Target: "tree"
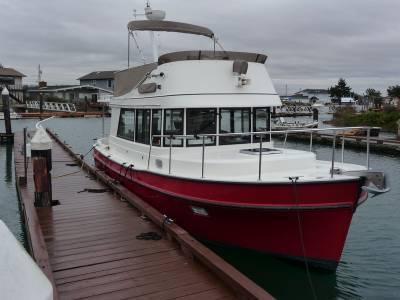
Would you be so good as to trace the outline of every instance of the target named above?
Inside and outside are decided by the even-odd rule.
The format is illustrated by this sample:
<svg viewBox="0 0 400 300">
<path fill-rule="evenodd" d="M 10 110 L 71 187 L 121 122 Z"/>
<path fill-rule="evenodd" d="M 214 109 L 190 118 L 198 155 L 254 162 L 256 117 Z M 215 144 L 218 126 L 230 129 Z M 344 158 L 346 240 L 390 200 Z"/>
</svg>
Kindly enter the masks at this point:
<svg viewBox="0 0 400 300">
<path fill-rule="evenodd" d="M 372 88 L 368 88 L 365 93 L 366 93 L 367 96 L 370 103 L 372 101 L 376 109 L 381 108 L 383 100 L 381 94 L 381 92 L 376 90 Z"/>
<path fill-rule="evenodd" d="M 400 98 L 400 85 L 395 85 L 397 86 L 389 86 L 389 88 L 387 90 L 388 96 L 392 97 L 396 97 Z"/>
<path fill-rule="evenodd" d="M 330 96 L 331 98 L 336 99 L 340 102 L 341 98 L 344 97 L 349 97 L 351 92 L 351 89 L 347 84 L 345 80 L 346 79 L 340 78 L 335 86 L 329 88 Z"/>
</svg>

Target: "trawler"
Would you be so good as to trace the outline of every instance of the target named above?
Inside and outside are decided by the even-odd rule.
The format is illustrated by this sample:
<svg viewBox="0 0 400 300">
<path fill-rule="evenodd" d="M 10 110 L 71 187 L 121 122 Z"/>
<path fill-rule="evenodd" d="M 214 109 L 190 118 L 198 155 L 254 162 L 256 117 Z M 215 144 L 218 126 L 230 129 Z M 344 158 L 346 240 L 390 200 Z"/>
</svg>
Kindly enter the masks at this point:
<svg viewBox="0 0 400 300">
<path fill-rule="evenodd" d="M 366 156 L 366 164 L 362 166 L 338 160 L 332 150 L 332 159 L 328 161 L 318 160 L 312 149 L 312 136 L 316 131 L 329 130 L 339 135 L 348 128 L 308 129 L 280 131 L 271 131 L 271 108 L 282 105 L 265 66 L 267 56 L 263 54 L 217 50 L 218 40 L 210 29 L 190 24 L 163 20 L 166 13 L 146 7 L 146 19 L 130 21 L 128 31 L 149 31 L 153 39 L 154 63 L 129 68 L 116 74 L 116 93 L 110 104 L 112 116 L 109 136 L 98 140 L 94 147 L 95 165 L 200 240 L 227 246 L 254 250 L 260 252 L 299 260 L 318 267 L 335 269 L 340 259 L 353 214 L 370 193 L 377 195 L 388 191 L 384 173 L 371 170 L 369 166 L 369 147 Z M 159 56 L 154 32 L 172 32 L 203 36 L 210 39 L 210 49 L 167 53 Z M 310 151 L 292 149 L 287 146 L 286 135 L 306 131 L 310 136 Z M 285 136 L 285 142 L 278 147 L 275 138 Z M 370 128 L 360 128 L 369 133 Z"/>
</svg>

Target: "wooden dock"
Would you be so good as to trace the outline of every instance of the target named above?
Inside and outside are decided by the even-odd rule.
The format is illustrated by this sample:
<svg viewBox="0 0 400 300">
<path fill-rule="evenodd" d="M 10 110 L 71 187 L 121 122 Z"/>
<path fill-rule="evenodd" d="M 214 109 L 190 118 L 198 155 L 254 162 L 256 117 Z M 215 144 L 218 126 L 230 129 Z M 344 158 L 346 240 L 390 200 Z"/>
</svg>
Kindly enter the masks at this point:
<svg viewBox="0 0 400 300">
<path fill-rule="evenodd" d="M 49 208 L 34 208 L 34 187 L 31 163 L 29 161 L 26 184 L 19 178 L 24 175 L 23 134 L 18 132 L 15 136 L 15 154 L 16 184 L 22 207 L 31 254 L 52 283 L 55 290 L 55 299 L 193 299 L 272 299 L 270 295 L 174 223 L 165 223 L 165 217 L 129 191 L 111 180 L 102 172 L 85 163 L 54 135 L 55 140 L 52 151 L 52 177 L 53 199 L 60 204 Z M 151 231 L 156 238 L 147 240 L 137 238 Z"/>
</svg>

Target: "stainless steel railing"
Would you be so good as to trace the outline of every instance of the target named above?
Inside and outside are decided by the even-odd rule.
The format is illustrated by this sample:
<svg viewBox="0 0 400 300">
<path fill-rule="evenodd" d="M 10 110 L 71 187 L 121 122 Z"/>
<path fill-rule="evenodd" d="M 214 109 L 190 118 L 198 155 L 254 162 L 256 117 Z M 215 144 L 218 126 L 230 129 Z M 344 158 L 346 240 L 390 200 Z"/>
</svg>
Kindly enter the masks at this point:
<svg viewBox="0 0 400 300">
<path fill-rule="evenodd" d="M 148 156 L 147 168 L 150 169 L 150 162 L 154 138 L 158 138 L 165 141 L 165 137 L 169 139 L 169 144 L 168 173 L 171 175 L 173 139 L 182 139 L 183 141 L 197 139 L 195 140 L 202 139 L 201 162 L 201 178 L 205 178 L 204 174 L 205 168 L 205 148 L 208 146 L 215 146 L 213 145 L 207 145 L 204 140 L 208 137 L 225 137 L 244 136 L 259 137 L 259 147 L 258 170 L 258 180 L 261 180 L 262 170 L 262 156 L 263 136 L 284 135 L 283 149 L 286 149 L 287 138 L 289 133 L 310 133 L 309 151 L 312 152 L 313 142 L 313 133 L 325 132 L 329 131 L 333 133 L 331 161 L 331 168 L 330 173 L 332 178 L 335 172 L 335 155 L 336 143 L 338 132 L 341 132 L 342 137 L 341 158 L 341 162 L 344 163 L 344 154 L 345 134 L 347 130 L 363 130 L 367 132 L 366 139 L 366 167 L 369 171 L 370 161 L 370 135 L 371 127 L 333 127 L 329 128 L 321 128 L 299 129 L 271 131 L 236 133 L 203 134 L 193 135 L 153 135 L 151 139 Z"/>
</svg>

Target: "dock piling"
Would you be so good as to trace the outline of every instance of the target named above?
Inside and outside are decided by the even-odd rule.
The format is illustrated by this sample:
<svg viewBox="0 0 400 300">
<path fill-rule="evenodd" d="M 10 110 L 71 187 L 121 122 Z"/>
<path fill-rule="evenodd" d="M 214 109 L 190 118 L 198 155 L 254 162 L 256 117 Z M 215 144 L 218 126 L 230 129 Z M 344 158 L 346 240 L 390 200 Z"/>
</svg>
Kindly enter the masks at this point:
<svg viewBox="0 0 400 300">
<path fill-rule="evenodd" d="M 7 88 L 4 88 L 1 95 L 2 99 L 4 115 L 5 126 L 6 134 L 8 135 L 12 134 L 11 124 L 10 113 L 9 93 L 9 92 Z"/>
<path fill-rule="evenodd" d="M 35 207 L 52 207 L 52 187 L 51 180 L 52 158 L 51 152 L 52 146 L 52 141 L 46 132 L 42 127 L 38 127 L 34 136 L 31 141 L 31 148 L 33 171 L 35 191 Z"/>
</svg>

